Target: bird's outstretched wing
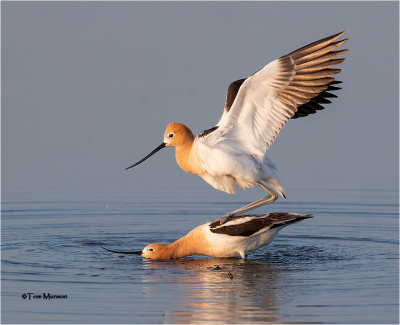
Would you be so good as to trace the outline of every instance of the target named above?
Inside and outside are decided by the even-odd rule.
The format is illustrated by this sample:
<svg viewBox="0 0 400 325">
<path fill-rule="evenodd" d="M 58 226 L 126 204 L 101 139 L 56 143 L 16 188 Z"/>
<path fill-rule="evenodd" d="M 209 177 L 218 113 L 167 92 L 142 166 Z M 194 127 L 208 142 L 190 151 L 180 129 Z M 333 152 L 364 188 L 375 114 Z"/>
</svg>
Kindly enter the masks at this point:
<svg viewBox="0 0 400 325">
<path fill-rule="evenodd" d="M 211 145 L 218 143 L 224 140 L 235 142 L 235 145 L 252 154 L 255 158 L 262 159 L 282 128 L 289 119 L 306 116 L 324 108 L 321 104 L 330 103 L 328 97 L 337 97 L 328 91 L 341 89 L 333 85 L 340 83 L 332 76 L 342 71 L 331 67 L 345 60 L 335 58 L 343 54 L 348 50 L 333 51 L 338 47 L 345 43 L 347 39 L 336 41 L 344 32 L 337 34 L 320 40 L 303 47 L 269 63 L 263 68 L 246 79 L 242 79 L 232 82 L 228 88 L 224 112 L 216 127 L 199 134 L 203 141 Z"/>
</svg>

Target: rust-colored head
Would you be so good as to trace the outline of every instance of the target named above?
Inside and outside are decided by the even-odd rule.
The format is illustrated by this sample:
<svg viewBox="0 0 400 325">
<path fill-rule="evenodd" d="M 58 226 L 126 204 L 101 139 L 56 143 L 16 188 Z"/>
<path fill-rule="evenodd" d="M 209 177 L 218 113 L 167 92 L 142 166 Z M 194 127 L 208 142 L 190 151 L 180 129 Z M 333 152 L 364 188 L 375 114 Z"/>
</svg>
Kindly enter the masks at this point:
<svg viewBox="0 0 400 325">
<path fill-rule="evenodd" d="M 136 166 L 140 164 L 149 158 L 164 147 L 177 147 L 182 146 L 180 147 L 186 146 L 185 149 L 192 144 L 194 140 L 194 136 L 188 127 L 181 123 L 169 123 L 166 128 L 164 135 L 164 141 L 156 148 L 150 153 L 146 156 L 134 164 L 125 169 L 129 169 Z"/>
<path fill-rule="evenodd" d="M 164 140 L 165 146 L 170 147 L 176 147 L 182 145 L 186 143 L 190 143 L 192 142 L 194 138 L 193 134 L 190 129 L 183 124 L 181 123 L 169 123 L 166 128 L 164 134 Z"/>
<path fill-rule="evenodd" d="M 169 245 L 153 243 L 148 245 L 143 249 L 142 254 L 143 257 L 150 259 L 162 260 L 171 259 L 172 257 L 171 251 Z"/>
<path fill-rule="evenodd" d="M 169 123 L 166 128 L 164 134 L 164 141 L 156 148 L 145 157 L 139 160 L 139 161 L 128 167 L 124 170 L 137 166 L 149 158 L 157 152 L 166 147 L 176 147 L 186 145 L 191 145 L 194 139 L 192 131 L 185 125 L 181 123 Z"/>
</svg>

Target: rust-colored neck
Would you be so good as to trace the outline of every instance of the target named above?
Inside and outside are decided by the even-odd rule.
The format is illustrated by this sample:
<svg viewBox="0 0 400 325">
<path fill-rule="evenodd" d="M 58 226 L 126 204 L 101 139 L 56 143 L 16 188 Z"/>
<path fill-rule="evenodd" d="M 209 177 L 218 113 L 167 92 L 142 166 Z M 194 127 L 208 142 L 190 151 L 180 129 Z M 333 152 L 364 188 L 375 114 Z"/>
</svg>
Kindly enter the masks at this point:
<svg viewBox="0 0 400 325">
<path fill-rule="evenodd" d="M 200 162 L 196 154 L 195 149 L 193 146 L 194 140 L 193 134 L 190 133 L 190 136 L 186 136 L 185 141 L 183 141 L 178 145 L 176 145 L 175 155 L 176 161 L 180 168 L 187 172 L 198 175 L 203 174 Z"/>
<path fill-rule="evenodd" d="M 205 255 L 208 245 L 205 241 L 204 236 L 200 227 L 198 227 L 189 232 L 188 234 L 172 243 L 172 244 L 168 245 L 171 253 L 171 258 L 178 258 L 186 256 L 195 255 Z"/>
</svg>

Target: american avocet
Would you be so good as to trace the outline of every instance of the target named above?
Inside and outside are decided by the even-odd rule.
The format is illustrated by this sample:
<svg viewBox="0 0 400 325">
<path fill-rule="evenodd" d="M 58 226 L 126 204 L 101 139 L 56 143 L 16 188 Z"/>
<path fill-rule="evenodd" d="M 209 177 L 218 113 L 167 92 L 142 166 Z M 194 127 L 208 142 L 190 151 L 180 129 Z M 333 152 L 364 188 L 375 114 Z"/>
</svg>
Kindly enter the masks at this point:
<svg viewBox="0 0 400 325">
<path fill-rule="evenodd" d="M 199 176 L 216 189 L 234 194 L 236 187 L 243 189 L 258 185 L 269 194 L 265 197 L 229 213 L 224 218 L 236 215 L 275 201 L 278 196 L 272 189 L 284 197 L 283 189 L 276 179 L 276 167 L 266 155 L 267 151 L 286 122 L 291 118 L 304 117 L 324 108 L 321 104 L 331 103 L 328 98 L 337 96 L 328 92 L 341 89 L 333 85 L 339 83 L 332 76 L 342 71 L 330 67 L 343 62 L 344 58 L 334 59 L 348 50 L 332 51 L 347 41 L 347 39 L 335 42 L 344 32 L 337 34 L 312 43 L 271 62 L 248 78 L 234 81 L 228 87 L 224 111 L 220 121 L 212 128 L 204 131 L 195 137 L 189 128 L 180 123 L 171 123 L 166 126 L 163 143 L 145 157 L 126 169 L 136 166 L 144 161 L 164 147 L 174 147 L 177 164 L 185 171 Z M 261 182 L 268 184 L 271 189 Z"/>
<path fill-rule="evenodd" d="M 147 245 L 142 251 L 116 251 L 103 248 L 111 252 L 123 254 L 134 254 L 141 255 L 145 258 L 163 260 L 195 255 L 202 255 L 216 257 L 240 257 L 245 258 L 250 253 L 269 243 L 273 240 L 280 230 L 288 225 L 312 217 L 307 214 L 285 213 L 275 213 L 277 212 L 258 215 L 253 215 L 233 216 L 223 224 L 218 219 L 199 226 L 195 228 L 187 234 L 169 245 L 156 243 Z"/>
</svg>

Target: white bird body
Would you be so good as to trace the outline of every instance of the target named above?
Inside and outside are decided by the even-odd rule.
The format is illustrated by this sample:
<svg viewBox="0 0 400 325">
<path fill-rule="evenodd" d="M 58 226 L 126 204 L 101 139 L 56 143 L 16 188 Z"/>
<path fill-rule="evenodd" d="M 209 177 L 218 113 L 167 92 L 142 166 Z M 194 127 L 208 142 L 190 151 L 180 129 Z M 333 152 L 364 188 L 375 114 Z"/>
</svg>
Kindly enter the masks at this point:
<svg viewBox="0 0 400 325">
<path fill-rule="evenodd" d="M 272 242 L 272 241 L 278 233 L 280 229 L 278 228 L 268 229 L 266 228 L 259 231 L 251 236 L 232 236 L 225 234 L 220 234 L 212 232 L 210 226 L 211 222 L 200 226 L 198 230 L 204 232 L 206 240 L 208 241 L 210 248 L 210 255 L 216 257 L 241 257 L 243 258 L 250 253 L 255 251 L 261 247 L 267 245 Z M 250 221 L 252 217 L 251 216 L 243 218 L 240 222 Z M 230 226 L 234 225 L 235 220 L 224 224 L 225 225 Z"/>
<path fill-rule="evenodd" d="M 218 146 L 213 146 L 202 138 L 197 137 L 193 145 L 193 150 L 196 154 L 204 172 L 200 176 L 210 185 L 217 189 L 231 194 L 235 192 L 236 188 L 245 189 L 253 186 L 262 179 L 268 183 L 275 181 L 279 192 L 283 191 L 280 187 L 275 179 L 275 174 L 276 168 L 272 161 L 265 156 L 261 159 L 257 159 L 252 153 L 248 154 L 229 140 L 222 140 Z"/>
<path fill-rule="evenodd" d="M 254 215 L 236 216 L 223 224 L 217 219 L 199 226 L 195 228 L 187 234 L 170 244 L 163 244 L 155 243 L 147 245 L 142 251 L 128 252 L 108 250 L 115 253 L 136 254 L 141 255 L 146 258 L 162 260 L 179 258 L 187 256 L 200 255 L 222 258 L 223 257 L 237 257 L 246 258 L 247 255 L 268 244 L 274 239 L 280 230 L 290 224 L 298 222 L 311 217 L 312 215 L 292 213 L 275 213 L 277 212 L 258 215 Z"/>
</svg>

